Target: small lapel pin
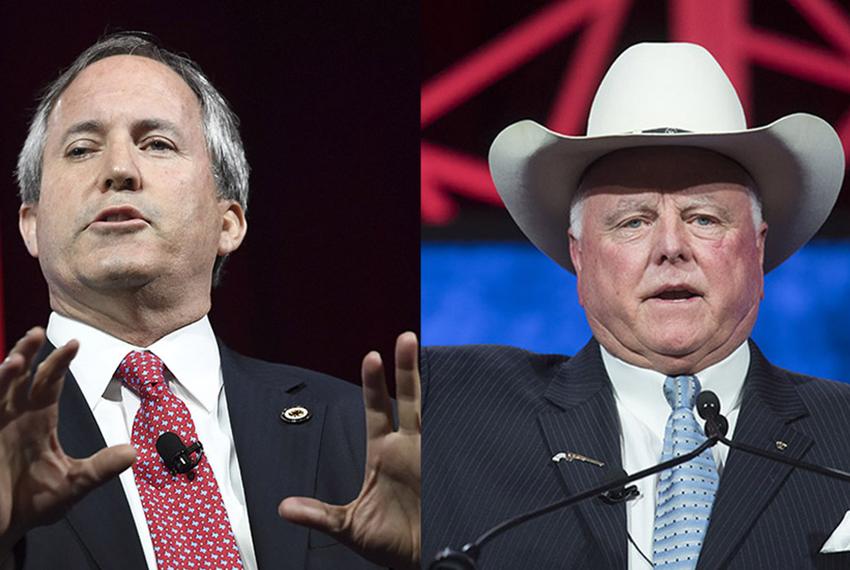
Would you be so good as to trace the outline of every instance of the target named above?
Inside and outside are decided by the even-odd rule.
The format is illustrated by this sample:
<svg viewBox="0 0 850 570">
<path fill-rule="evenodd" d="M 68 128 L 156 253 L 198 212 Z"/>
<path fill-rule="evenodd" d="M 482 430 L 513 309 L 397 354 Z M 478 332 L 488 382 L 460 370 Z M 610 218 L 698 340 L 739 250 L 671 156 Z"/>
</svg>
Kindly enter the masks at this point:
<svg viewBox="0 0 850 570">
<path fill-rule="evenodd" d="M 566 462 L 579 461 L 595 465 L 599 467 L 604 467 L 605 463 L 596 459 L 591 458 L 575 452 L 559 452 L 550 459 L 554 462 L 557 463 L 561 461 L 568 461 Z"/>
<path fill-rule="evenodd" d="M 290 407 L 283 410 L 280 415 L 280 419 L 286 423 L 297 424 L 308 421 L 312 416 L 311 412 L 305 407 L 298 405 Z"/>
<path fill-rule="evenodd" d="M 779 440 L 775 442 L 775 444 L 776 448 L 780 451 L 785 451 L 783 450 L 787 449 L 788 445 L 786 442 Z"/>
</svg>

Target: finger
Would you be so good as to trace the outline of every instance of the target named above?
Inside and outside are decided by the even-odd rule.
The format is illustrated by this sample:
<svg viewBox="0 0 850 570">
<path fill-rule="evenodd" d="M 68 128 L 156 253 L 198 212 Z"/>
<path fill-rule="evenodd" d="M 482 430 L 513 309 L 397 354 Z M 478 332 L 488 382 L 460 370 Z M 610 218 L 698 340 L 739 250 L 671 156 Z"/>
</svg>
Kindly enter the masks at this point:
<svg viewBox="0 0 850 570">
<path fill-rule="evenodd" d="M 58 401 L 67 372 L 71 362 L 78 352 L 79 344 L 77 340 L 73 340 L 54 350 L 38 367 L 31 385 L 29 395 L 31 408 L 37 409 L 51 405 Z"/>
<path fill-rule="evenodd" d="M 345 527 L 345 508 L 328 504 L 313 498 L 303 497 L 290 497 L 283 500 L 278 507 L 278 514 L 291 522 L 324 532 L 338 538 Z"/>
<path fill-rule="evenodd" d="M 0 378 L 8 378 L 10 366 L 27 370 L 44 341 L 44 332 L 40 327 L 36 327 L 27 331 L 24 336 L 20 338 L 11 350 L 2 364 L 4 372 Z"/>
<path fill-rule="evenodd" d="M 0 368 L 0 387 L 5 401 L 12 401 L 15 408 L 19 409 L 28 400 L 29 378 L 33 360 L 45 341 L 44 331 L 39 326 L 27 332 L 14 346 Z"/>
<path fill-rule="evenodd" d="M 405 332 L 398 337 L 396 344 L 395 360 L 396 364 L 396 395 L 399 418 L 399 427 L 401 432 L 414 432 L 419 433 L 421 429 L 421 396 L 417 353 L 418 349 L 416 335 L 412 332 Z"/>
<path fill-rule="evenodd" d="M 393 423 L 392 406 L 386 383 L 383 364 L 379 353 L 372 351 L 364 357 L 362 365 L 362 386 L 366 420 L 367 438 L 370 440 L 385 435 L 393 430 Z"/>
<path fill-rule="evenodd" d="M 34 327 L 26 332 L 24 336 L 20 338 L 10 352 L 10 356 L 14 354 L 20 354 L 30 363 L 33 358 L 45 340 L 45 333 L 43 328 L 39 327 Z"/>
<path fill-rule="evenodd" d="M 74 460 L 69 475 L 75 500 L 80 498 L 95 488 L 110 480 L 132 465 L 136 458 L 136 452 L 133 446 L 126 444 L 105 448 L 86 459 Z"/>
</svg>

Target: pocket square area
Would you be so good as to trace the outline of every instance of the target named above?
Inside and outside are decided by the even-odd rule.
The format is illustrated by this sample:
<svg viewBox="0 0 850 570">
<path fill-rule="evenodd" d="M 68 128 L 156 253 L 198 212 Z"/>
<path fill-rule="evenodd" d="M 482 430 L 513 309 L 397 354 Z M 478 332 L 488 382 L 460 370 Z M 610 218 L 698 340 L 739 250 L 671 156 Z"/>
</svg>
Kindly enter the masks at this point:
<svg viewBox="0 0 850 570">
<path fill-rule="evenodd" d="M 850 511 L 848 511 L 841 522 L 823 545 L 820 551 L 821 554 L 826 554 L 850 551 Z"/>
</svg>

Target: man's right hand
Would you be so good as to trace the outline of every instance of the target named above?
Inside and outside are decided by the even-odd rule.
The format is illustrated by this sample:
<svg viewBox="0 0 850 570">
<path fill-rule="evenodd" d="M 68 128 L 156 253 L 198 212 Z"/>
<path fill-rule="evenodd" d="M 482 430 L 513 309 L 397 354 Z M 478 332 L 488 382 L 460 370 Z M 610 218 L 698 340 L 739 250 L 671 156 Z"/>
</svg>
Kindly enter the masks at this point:
<svg viewBox="0 0 850 570">
<path fill-rule="evenodd" d="M 85 459 L 73 459 L 63 452 L 57 434 L 58 402 L 67 370 L 79 347 L 75 340 L 53 351 L 32 373 L 33 360 L 45 341 L 44 329 L 34 328 L 21 338 L 0 366 L 0 562 L 7 558 L 13 546 L 31 528 L 56 521 L 77 501 L 94 488 L 104 483 L 132 465 L 135 460 L 135 449 L 130 445 L 120 445 L 104 449 Z"/>
</svg>

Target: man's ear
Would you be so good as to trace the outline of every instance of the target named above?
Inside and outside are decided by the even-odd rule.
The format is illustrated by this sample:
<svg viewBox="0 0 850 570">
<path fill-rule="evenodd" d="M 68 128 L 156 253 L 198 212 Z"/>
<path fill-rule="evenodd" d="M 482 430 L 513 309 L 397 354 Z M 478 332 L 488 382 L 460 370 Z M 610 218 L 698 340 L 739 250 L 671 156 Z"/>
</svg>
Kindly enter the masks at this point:
<svg viewBox="0 0 850 570">
<path fill-rule="evenodd" d="M 37 203 L 32 204 L 24 203 L 19 210 L 19 230 L 27 249 L 31 256 L 37 258 L 38 256 L 37 233 Z"/>
<path fill-rule="evenodd" d="M 581 271 L 581 249 L 579 240 L 576 238 L 571 229 L 568 231 L 569 251 L 571 260 L 577 274 Z"/>
<path fill-rule="evenodd" d="M 569 248 L 571 261 L 575 270 L 577 281 L 577 287 L 576 287 L 579 304 L 584 307 L 582 291 L 582 282 L 581 278 L 582 256 L 580 241 L 570 229 L 568 232 Z"/>
<path fill-rule="evenodd" d="M 243 208 L 239 203 L 232 200 L 220 200 L 219 205 L 221 217 L 221 230 L 217 255 L 222 256 L 228 255 L 237 249 L 243 241 L 247 231 L 247 222 Z"/>
</svg>

